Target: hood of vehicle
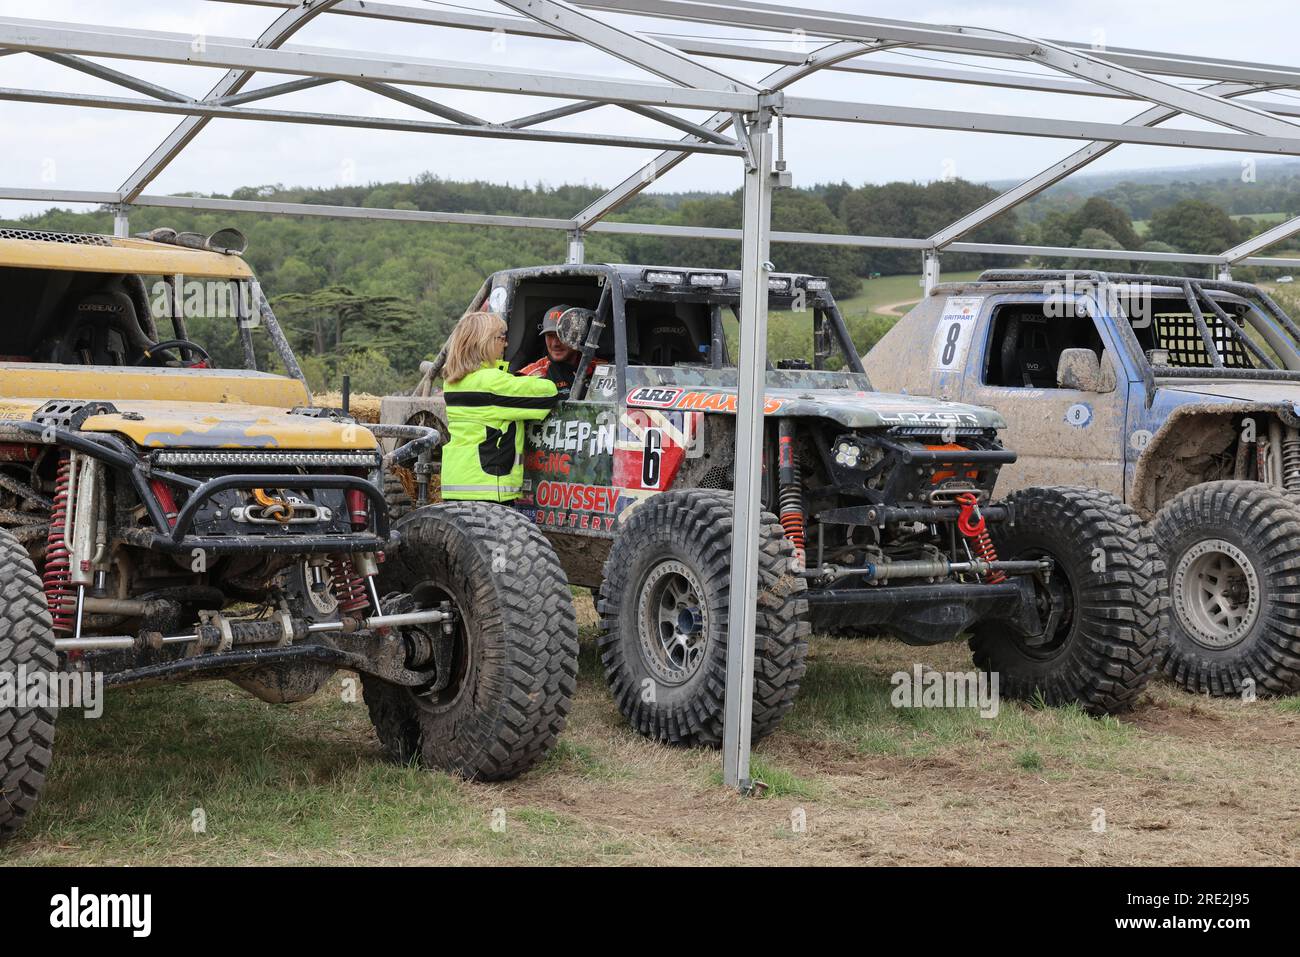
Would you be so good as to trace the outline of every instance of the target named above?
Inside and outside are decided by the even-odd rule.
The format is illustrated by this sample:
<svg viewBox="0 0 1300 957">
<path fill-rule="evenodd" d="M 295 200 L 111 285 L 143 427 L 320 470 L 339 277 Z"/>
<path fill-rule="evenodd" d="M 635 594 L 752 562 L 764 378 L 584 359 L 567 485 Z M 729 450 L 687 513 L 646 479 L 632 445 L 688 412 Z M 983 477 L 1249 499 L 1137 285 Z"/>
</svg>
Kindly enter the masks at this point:
<svg viewBox="0 0 1300 957">
<path fill-rule="evenodd" d="M 1166 380 L 1160 383 L 1161 390 L 1190 398 L 1199 397 L 1234 402 L 1248 402 L 1269 405 L 1300 406 L 1300 383 L 1283 381 L 1235 380 L 1201 381 L 1172 385 Z"/>
<path fill-rule="evenodd" d="M 145 448 L 329 450 L 372 450 L 378 448 L 374 436 L 364 427 L 269 407 L 222 403 L 168 402 L 121 399 L 103 403 L 115 410 L 87 416 L 79 427 L 82 431 L 119 434 Z M 0 420 L 30 421 L 45 404 L 46 400 L 0 398 Z"/>
<path fill-rule="evenodd" d="M 153 400 L 164 402 L 233 403 L 288 409 L 310 405 L 310 396 L 305 386 L 298 380 L 275 374 L 243 370 L 94 366 L 15 362 L 0 362 L 0 402 L 15 400 L 88 400 L 115 402 L 119 400 Z"/>
<path fill-rule="evenodd" d="M 768 387 L 765 391 L 765 414 L 770 416 L 826 418 L 849 428 L 887 428 L 897 426 L 929 425 L 1002 429 L 1006 424 L 1000 413 L 983 407 L 928 398 L 868 391 Z M 685 410 L 727 414 L 736 413 L 736 392 L 734 388 L 706 386 L 641 386 L 629 390 L 628 405 L 632 408 Z"/>
<path fill-rule="evenodd" d="M 329 419 L 307 416 L 267 407 L 196 403 L 162 403 L 136 400 L 112 402 L 117 412 L 90 416 L 81 427 L 85 431 L 118 433 L 147 448 L 333 450 L 370 450 L 376 448 L 376 440 L 366 428 Z"/>
</svg>

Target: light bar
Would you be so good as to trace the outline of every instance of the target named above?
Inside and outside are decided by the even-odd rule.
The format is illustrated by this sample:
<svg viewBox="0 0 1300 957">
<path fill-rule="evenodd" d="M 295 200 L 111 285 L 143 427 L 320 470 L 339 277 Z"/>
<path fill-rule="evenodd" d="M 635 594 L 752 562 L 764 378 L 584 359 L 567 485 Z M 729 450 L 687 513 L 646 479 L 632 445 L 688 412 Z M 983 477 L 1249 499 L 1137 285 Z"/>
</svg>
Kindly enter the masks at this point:
<svg viewBox="0 0 1300 957">
<path fill-rule="evenodd" d="M 685 277 L 681 273 L 657 270 L 647 270 L 643 275 L 644 280 L 649 283 L 657 285 L 679 285 L 683 283 Z"/>
<path fill-rule="evenodd" d="M 768 281 L 769 291 L 778 292 L 786 292 L 790 290 L 791 282 L 789 278 L 775 277 L 770 277 Z"/>
<path fill-rule="evenodd" d="M 809 291 L 826 291 L 829 287 L 829 281 L 824 278 L 807 278 L 802 285 Z"/>
<path fill-rule="evenodd" d="M 308 452 L 302 451 L 280 452 L 208 451 L 159 451 L 152 454 L 153 463 L 158 466 L 197 466 L 204 467 L 221 466 L 354 467 L 375 468 L 379 463 L 379 456 L 373 452 Z"/>
<path fill-rule="evenodd" d="M 689 282 L 693 286 L 700 286 L 714 288 L 720 287 L 726 285 L 726 275 L 715 273 L 695 273 L 690 276 Z"/>
</svg>

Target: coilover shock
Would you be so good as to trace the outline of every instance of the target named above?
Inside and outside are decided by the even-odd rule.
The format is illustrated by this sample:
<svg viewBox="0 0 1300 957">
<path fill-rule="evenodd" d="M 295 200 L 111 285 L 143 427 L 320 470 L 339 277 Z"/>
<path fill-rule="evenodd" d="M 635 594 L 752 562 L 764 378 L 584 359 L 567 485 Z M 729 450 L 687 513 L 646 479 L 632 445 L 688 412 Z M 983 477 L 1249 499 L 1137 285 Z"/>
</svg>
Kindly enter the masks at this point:
<svg viewBox="0 0 1300 957">
<path fill-rule="evenodd" d="M 349 555 L 333 555 L 330 559 L 329 568 L 332 589 L 342 612 L 351 612 L 366 608 L 371 604 L 364 578 L 358 574 Z"/>
<path fill-rule="evenodd" d="M 70 508 L 70 491 L 72 466 L 70 454 L 67 450 L 61 452 L 57 471 L 43 576 L 43 584 L 49 610 L 55 631 L 69 633 L 73 632 L 76 609 L 76 592 L 71 583 L 70 552 L 67 541 L 67 521 Z"/>
<path fill-rule="evenodd" d="M 961 506 L 961 511 L 957 520 L 957 527 L 964 537 L 974 540 L 976 553 L 981 560 L 991 563 L 998 561 L 998 554 L 987 529 L 984 517 L 977 512 L 978 498 L 973 492 L 957 496 L 957 501 Z M 999 570 L 991 570 L 987 576 L 987 583 L 994 584 L 1004 582 L 1006 578 L 1005 574 Z"/>
<path fill-rule="evenodd" d="M 1281 471 L 1284 489 L 1294 491 L 1300 490 L 1300 431 L 1291 427 L 1285 427 L 1281 444 Z"/>
<path fill-rule="evenodd" d="M 799 479 L 799 463 L 793 421 L 782 418 L 778 427 L 778 451 L 779 519 L 787 539 L 794 545 L 798 561 L 802 564 L 805 559 L 805 525 L 802 488 Z"/>
</svg>

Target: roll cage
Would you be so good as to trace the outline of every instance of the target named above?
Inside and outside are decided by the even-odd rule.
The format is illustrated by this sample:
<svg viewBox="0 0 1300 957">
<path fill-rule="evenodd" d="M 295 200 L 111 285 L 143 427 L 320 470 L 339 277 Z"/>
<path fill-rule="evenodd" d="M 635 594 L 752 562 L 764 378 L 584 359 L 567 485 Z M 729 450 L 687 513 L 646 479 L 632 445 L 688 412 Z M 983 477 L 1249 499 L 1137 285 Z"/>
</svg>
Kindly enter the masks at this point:
<svg viewBox="0 0 1300 957">
<path fill-rule="evenodd" d="M 741 276 L 734 270 L 603 264 L 535 267 L 500 271 L 489 278 L 471 304 L 471 309 L 489 308 L 509 318 L 509 340 L 505 354 L 514 372 L 544 353 L 539 323 L 546 310 L 560 304 L 593 309 L 603 326 L 588 358 L 615 363 L 620 394 L 625 391 L 627 366 L 692 366 L 715 370 L 734 369 L 725 331 L 725 310 L 738 319 Z M 824 370 L 827 359 L 839 354 L 847 371 L 866 375 L 826 279 L 802 274 L 773 273 L 769 280 L 769 309 L 811 312 L 815 339 L 813 369 Z"/>
<path fill-rule="evenodd" d="M 1151 391 L 1157 379 L 1227 378 L 1232 379 L 1300 381 L 1300 328 L 1266 291 L 1252 283 L 1142 274 L 1059 270 L 986 270 L 970 286 L 992 286 L 1003 292 L 1015 287 L 1028 287 L 1042 293 L 1046 284 L 1061 283 L 1060 295 L 1080 294 L 1092 297 L 1100 315 L 1110 314 L 1125 321 L 1115 323 L 1116 336 Z M 1157 317 L 1143 315 L 1142 297 L 1183 300 L 1187 310 L 1157 344 L 1164 348 L 1146 349 L 1134 329 L 1147 329 Z M 1238 307 L 1235 319 L 1226 307 Z"/>
</svg>

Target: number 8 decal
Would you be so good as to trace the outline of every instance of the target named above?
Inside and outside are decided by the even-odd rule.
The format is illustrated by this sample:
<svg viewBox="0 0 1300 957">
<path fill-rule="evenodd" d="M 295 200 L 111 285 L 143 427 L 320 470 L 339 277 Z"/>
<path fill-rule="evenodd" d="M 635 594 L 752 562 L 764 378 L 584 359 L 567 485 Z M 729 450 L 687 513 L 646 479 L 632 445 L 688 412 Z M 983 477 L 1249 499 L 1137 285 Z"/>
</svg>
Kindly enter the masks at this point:
<svg viewBox="0 0 1300 957">
<path fill-rule="evenodd" d="M 648 428 L 645 433 L 643 454 L 642 475 L 642 487 L 648 489 L 658 488 L 661 480 L 662 440 L 661 429 Z"/>
<path fill-rule="evenodd" d="M 946 367 L 951 365 L 956 357 L 956 351 L 960 340 L 962 323 L 955 322 L 950 325 L 945 342 L 941 359 L 941 364 Z"/>
</svg>

